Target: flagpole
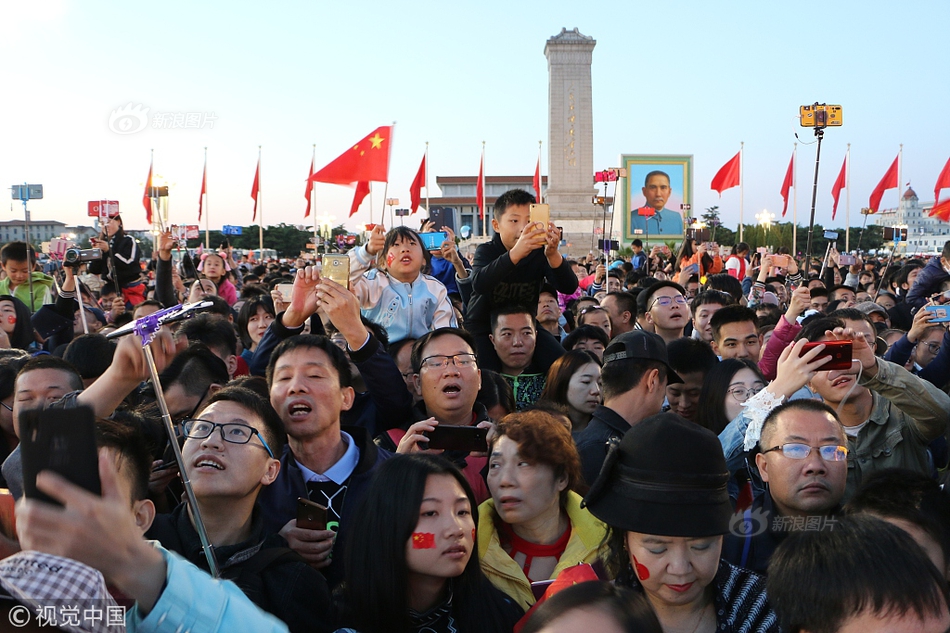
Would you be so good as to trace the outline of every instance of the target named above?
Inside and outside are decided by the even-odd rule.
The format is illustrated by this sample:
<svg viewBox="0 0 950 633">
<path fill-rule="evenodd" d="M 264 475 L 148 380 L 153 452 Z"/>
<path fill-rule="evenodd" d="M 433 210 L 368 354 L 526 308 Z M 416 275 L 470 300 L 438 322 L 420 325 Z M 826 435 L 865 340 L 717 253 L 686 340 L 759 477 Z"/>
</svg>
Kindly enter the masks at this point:
<svg viewBox="0 0 950 633">
<path fill-rule="evenodd" d="M 257 200 L 259 215 L 259 252 L 260 260 L 262 263 L 264 259 L 263 254 L 263 212 L 261 200 L 262 187 L 261 184 L 262 179 L 259 176 L 258 183 L 258 200 Z M 258 172 L 260 175 L 261 155 L 261 147 L 259 144 L 259 153 Z"/>
<path fill-rule="evenodd" d="M 740 154 L 739 152 L 740 160 L 739 170 L 740 182 L 740 214 L 739 237 L 739 241 L 743 242 L 744 197 L 744 189 L 743 166 L 743 156 L 744 142 L 740 142 Z"/>
<path fill-rule="evenodd" d="M 206 225 L 206 239 L 205 248 L 210 250 L 210 231 L 208 201 L 208 196 L 205 186 L 204 199 L 204 210 Z M 203 180 L 202 184 L 206 185 L 207 154 L 207 147 L 204 147 L 204 161 Z"/>
<path fill-rule="evenodd" d="M 797 258 L 797 142 L 793 144 L 793 166 L 792 175 L 793 177 L 792 186 L 794 190 L 793 197 L 793 239 L 792 256 Z"/>
<path fill-rule="evenodd" d="M 846 196 L 846 252 L 850 253 L 850 183 L 850 143 L 848 143 L 846 153 Z"/>
<path fill-rule="evenodd" d="M 904 225 L 904 211 L 902 205 L 902 194 L 901 190 L 902 186 L 902 152 L 903 144 L 900 144 L 898 159 L 898 180 L 897 184 L 898 202 L 898 216 L 900 225 Z M 897 250 L 895 245 L 895 251 Z"/>
<path fill-rule="evenodd" d="M 539 140 L 538 168 L 538 202 L 539 204 L 543 203 L 543 177 L 541 173 L 540 165 L 542 149 L 542 142 L 544 141 Z"/>
<path fill-rule="evenodd" d="M 481 174 L 481 180 L 480 184 L 482 188 L 482 202 L 480 210 L 482 217 L 482 225 L 483 230 L 482 235 L 487 237 L 487 224 L 486 209 L 487 193 L 485 183 L 486 181 L 484 164 L 485 150 L 485 141 L 482 142 L 483 147 L 481 165 L 482 165 Z"/>
<path fill-rule="evenodd" d="M 426 211 L 427 219 L 429 216 L 429 196 L 428 173 L 429 162 L 428 157 L 428 151 L 429 143 L 428 140 L 425 144 L 425 177 L 426 199 Z"/>
<path fill-rule="evenodd" d="M 309 200 L 308 200 L 313 218 L 314 234 L 314 254 L 315 258 L 318 252 L 318 224 L 316 211 L 314 203 L 314 187 L 311 180 L 310 186 Z M 313 144 L 312 155 L 311 172 L 308 177 L 313 175 L 313 170 L 315 166 L 315 143 Z M 316 258 L 313 263 L 316 264 Z"/>
</svg>

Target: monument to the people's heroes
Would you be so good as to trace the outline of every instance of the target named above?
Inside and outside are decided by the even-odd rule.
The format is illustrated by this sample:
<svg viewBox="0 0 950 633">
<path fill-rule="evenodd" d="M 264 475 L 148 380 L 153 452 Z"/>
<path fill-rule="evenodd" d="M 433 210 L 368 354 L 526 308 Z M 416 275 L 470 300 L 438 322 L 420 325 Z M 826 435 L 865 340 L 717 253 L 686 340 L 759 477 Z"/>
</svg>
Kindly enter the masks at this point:
<svg viewBox="0 0 950 633">
<path fill-rule="evenodd" d="M 594 185 L 591 64 L 596 40 L 580 33 L 577 28 L 569 31 L 563 27 L 561 32 L 546 41 L 544 52 L 548 62 L 549 81 L 548 144 L 548 182 L 544 202 L 550 204 L 551 220 L 564 229 L 564 239 L 572 246 L 561 249 L 564 254 L 583 255 L 590 250 L 595 218 L 602 218 L 602 208 L 594 206 L 592 199 L 596 192 Z"/>
</svg>

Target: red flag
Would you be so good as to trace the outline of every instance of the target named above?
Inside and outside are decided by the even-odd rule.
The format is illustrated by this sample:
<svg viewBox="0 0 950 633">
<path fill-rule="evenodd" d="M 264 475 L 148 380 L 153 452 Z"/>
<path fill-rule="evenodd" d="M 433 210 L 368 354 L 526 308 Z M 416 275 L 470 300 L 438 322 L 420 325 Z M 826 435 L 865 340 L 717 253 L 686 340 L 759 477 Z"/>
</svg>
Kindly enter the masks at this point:
<svg viewBox="0 0 950 633">
<path fill-rule="evenodd" d="M 539 156 L 534 177 L 532 183 L 537 195 L 538 200 L 540 203 L 542 198 L 541 189 L 540 159 L 540 158 Z"/>
<path fill-rule="evenodd" d="M 388 181 L 388 168 L 392 128 L 391 126 L 381 126 L 310 177 L 312 181 L 336 184 L 350 184 L 355 182 Z"/>
<path fill-rule="evenodd" d="M 945 222 L 950 222 L 950 198 L 942 202 L 935 203 L 934 207 L 928 211 L 928 215 L 939 219 Z"/>
<path fill-rule="evenodd" d="M 643 207 L 638 208 L 637 211 L 638 216 L 647 217 L 652 217 L 656 215 L 656 210 L 648 205 Z"/>
<path fill-rule="evenodd" d="M 311 202 L 313 186 L 313 182 L 309 177 L 313 175 L 314 169 L 314 159 L 312 156 L 312 160 L 308 176 L 307 183 L 305 191 L 305 196 L 307 203 L 305 213 L 305 218 L 309 217 L 311 210 Z"/>
<path fill-rule="evenodd" d="M 150 194 L 152 187 L 152 181 L 153 165 L 151 160 L 142 200 L 146 213 L 147 222 L 150 226 L 152 222 L 152 202 Z"/>
<path fill-rule="evenodd" d="M 426 186 L 426 156 L 424 155 L 419 169 L 415 177 L 410 186 L 411 213 L 414 214 L 420 205 L 421 201 L 421 189 Z"/>
<path fill-rule="evenodd" d="M 795 157 L 793 152 L 782 186 L 781 193 L 783 200 L 783 206 L 782 217 L 785 217 L 787 211 L 789 190 L 793 185 L 794 159 Z"/>
<path fill-rule="evenodd" d="M 206 193 L 206 160 L 205 162 L 202 180 L 201 188 L 199 196 L 199 201 L 198 220 L 200 223 L 202 214 L 204 197 Z"/>
<path fill-rule="evenodd" d="M 351 206 L 349 217 L 352 217 L 357 211 L 364 198 L 370 193 L 370 185 L 368 181 L 359 181 L 357 184 L 352 205 Z"/>
<path fill-rule="evenodd" d="M 893 162 L 881 180 L 871 193 L 869 201 L 869 207 L 872 213 L 878 212 L 881 199 L 885 190 L 898 187 L 898 164 L 900 156 L 899 154 Z"/>
<path fill-rule="evenodd" d="M 848 155 L 846 154 L 842 167 L 836 180 L 833 185 L 832 190 L 833 202 L 832 220 L 835 220 L 836 211 L 839 201 L 840 193 L 841 189 L 846 187 L 846 179 Z"/>
<path fill-rule="evenodd" d="M 251 196 L 254 200 L 254 207 L 253 211 L 252 222 L 256 221 L 256 214 L 258 203 L 258 198 L 260 190 L 260 155 L 252 186 Z"/>
<path fill-rule="evenodd" d="M 480 161 L 480 165 L 477 184 L 476 185 L 476 202 L 479 213 L 479 219 L 484 219 L 484 204 L 485 200 L 484 191 L 484 174 L 483 170 L 484 162 L 484 153 L 483 153 Z"/>
<path fill-rule="evenodd" d="M 935 200 L 935 205 L 939 200 L 939 193 L 942 188 L 950 188 L 950 158 L 938 176 L 935 186 L 934 194 Z"/>
<path fill-rule="evenodd" d="M 724 190 L 740 185 L 740 153 L 737 153 L 734 157 L 727 162 L 714 176 L 711 183 L 711 189 L 717 191 L 721 195 Z"/>
</svg>

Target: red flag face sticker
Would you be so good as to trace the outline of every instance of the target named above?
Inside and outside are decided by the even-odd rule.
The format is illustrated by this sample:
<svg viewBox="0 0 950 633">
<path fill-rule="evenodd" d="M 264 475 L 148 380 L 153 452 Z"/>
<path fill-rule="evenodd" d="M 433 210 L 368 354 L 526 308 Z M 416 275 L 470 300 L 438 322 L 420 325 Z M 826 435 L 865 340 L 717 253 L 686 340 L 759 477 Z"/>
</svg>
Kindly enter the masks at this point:
<svg viewBox="0 0 950 633">
<path fill-rule="evenodd" d="M 413 549 L 435 549 L 435 535 L 432 533 L 412 533 L 412 545 Z"/>
<path fill-rule="evenodd" d="M 637 576 L 639 580 L 644 581 L 650 579 L 650 574 L 648 569 L 645 565 L 641 564 L 637 561 L 636 557 L 633 557 L 634 561 L 635 571 Z"/>
</svg>

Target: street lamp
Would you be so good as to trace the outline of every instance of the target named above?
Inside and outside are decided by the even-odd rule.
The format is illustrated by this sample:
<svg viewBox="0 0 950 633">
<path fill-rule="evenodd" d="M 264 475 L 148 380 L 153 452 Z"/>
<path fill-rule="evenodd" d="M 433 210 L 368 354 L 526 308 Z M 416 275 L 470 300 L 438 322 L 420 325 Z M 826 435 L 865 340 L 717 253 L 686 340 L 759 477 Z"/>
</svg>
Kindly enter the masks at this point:
<svg viewBox="0 0 950 633">
<path fill-rule="evenodd" d="M 319 218 L 319 223 L 321 235 L 324 240 L 324 252 L 328 253 L 328 242 L 332 236 L 333 216 L 327 213 L 323 213 Z"/>
</svg>

